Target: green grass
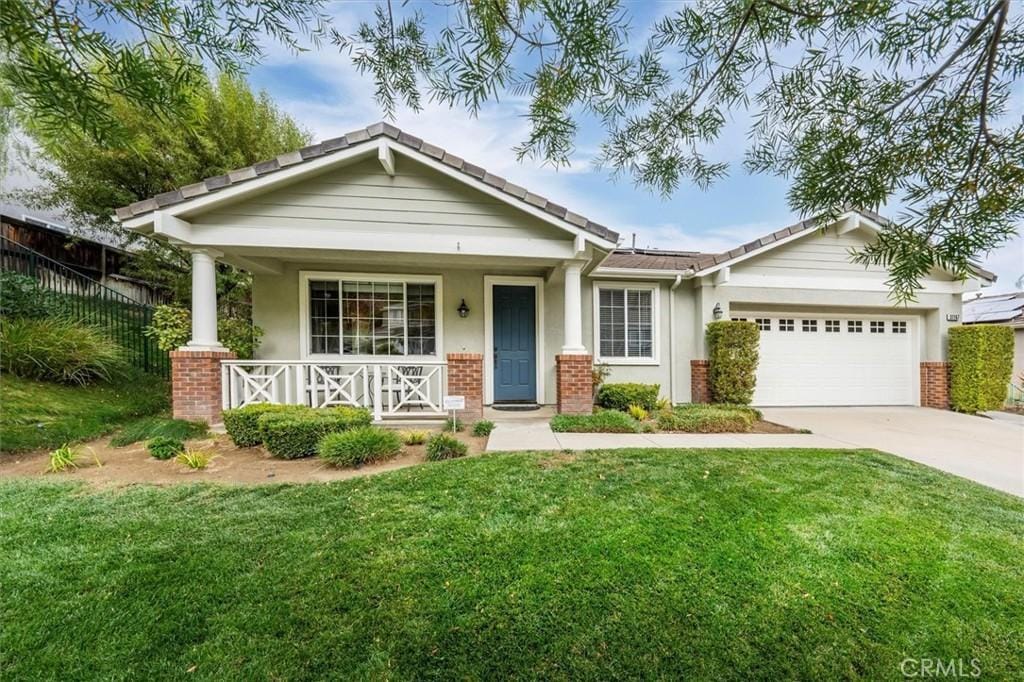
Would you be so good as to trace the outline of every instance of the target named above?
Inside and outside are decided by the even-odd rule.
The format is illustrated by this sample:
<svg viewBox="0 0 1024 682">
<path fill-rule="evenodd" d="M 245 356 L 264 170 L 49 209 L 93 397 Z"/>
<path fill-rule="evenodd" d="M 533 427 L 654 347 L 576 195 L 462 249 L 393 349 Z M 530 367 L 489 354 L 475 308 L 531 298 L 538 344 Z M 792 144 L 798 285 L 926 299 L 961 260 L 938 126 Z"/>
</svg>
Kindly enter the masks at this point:
<svg viewBox="0 0 1024 682">
<path fill-rule="evenodd" d="M 311 485 L 130 487 L 102 492 L 51 478 L 0 482 L 0 580 L 4 587 L 0 664 L 5 679 L 486 679 L 505 678 L 898 679 L 903 658 L 977 658 L 986 679 L 1008 678 L 1024 670 L 1024 501 L 893 457 L 867 451 L 647 450 L 561 454 L 501 454 L 430 464 L 368 478 Z"/>
<path fill-rule="evenodd" d="M 116 447 L 121 447 L 159 437 L 170 438 L 181 441 L 202 437 L 207 433 L 207 425 L 203 422 L 175 419 L 159 416 L 148 416 L 128 422 L 121 429 L 111 440 L 111 444 Z"/>
<path fill-rule="evenodd" d="M 14 452 L 42 448 L 53 448 L 65 443 L 90 439 L 109 433 L 125 422 L 166 409 L 168 402 L 167 385 L 152 376 L 137 376 L 121 384 L 99 384 L 82 387 L 67 386 L 19 378 L 5 373 L 0 378 L 0 452 Z"/>
</svg>

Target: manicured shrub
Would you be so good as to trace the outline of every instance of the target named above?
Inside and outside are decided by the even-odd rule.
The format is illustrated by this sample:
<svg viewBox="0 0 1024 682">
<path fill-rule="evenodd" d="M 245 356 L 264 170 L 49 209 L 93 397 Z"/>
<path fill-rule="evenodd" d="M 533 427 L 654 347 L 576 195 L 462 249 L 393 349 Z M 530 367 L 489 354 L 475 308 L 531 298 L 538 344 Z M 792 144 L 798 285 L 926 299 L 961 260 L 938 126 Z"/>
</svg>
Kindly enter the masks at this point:
<svg viewBox="0 0 1024 682">
<path fill-rule="evenodd" d="M 606 383 L 599 388 L 595 402 L 598 406 L 608 409 L 625 412 L 631 404 L 636 404 L 648 411 L 652 411 L 656 408 L 659 397 L 660 384 L 624 383 Z"/>
<path fill-rule="evenodd" d="M 465 427 L 464 421 L 458 418 L 449 418 L 445 420 L 444 430 L 448 432 L 460 432 L 464 431 Z"/>
<path fill-rule="evenodd" d="M 402 440 L 405 445 L 420 445 L 426 442 L 430 432 L 423 430 L 407 430 L 400 433 Z"/>
<path fill-rule="evenodd" d="M 468 451 L 466 444 L 460 441 L 449 433 L 439 433 L 434 435 L 427 441 L 426 448 L 426 459 L 430 461 L 435 461 L 444 460 L 462 457 L 467 455 Z"/>
<path fill-rule="evenodd" d="M 472 435 L 478 437 L 488 437 L 495 427 L 495 422 L 488 420 L 479 420 L 473 424 L 472 431 Z"/>
<path fill-rule="evenodd" d="M 337 467 L 358 467 L 364 464 L 382 461 L 398 455 L 401 451 L 402 441 L 398 434 L 393 431 L 373 426 L 364 426 L 337 433 L 328 434 L 319 443 L 319 457 Z"/>
<path fill-rule="evenodd" d="M 761 415 L 756 409 L 741 405 L 688 404 L 677 406 L 671 410 L 658 413 L 657 424 L 659 430 L 664 431 L 699 433 L 740 433 L 750 431 Z"/>
<path fill-rule="evenodd" d="M 151 457 L 160 460 L 167 460 L 172 458 L 185 451 L 185 445 L 180 439 L 164 436 L 158 436 L 149 440 L 146 444 L 147 450 Z"/>
<path fill-rule="evenodd" d="M 759 330 L 753 321 L 713 321 L 707 325 L 707 339 L 709 363 L 708 381 L 713 402 L 720 403 L 749 405 L 753 398 L 759 355 Z"/>
<path fill-rule="evenodd" d="M 587 415 L 569 415 L 563 414 L 554 416 L 550 422 L 551 429 L 556 432 L 626 433 L 635 433 L 639 431 L 640 425 L 635 419 L 626 413 L 613 410 L 603 410 Z"/>
<path fill-rule="evenodd" d="M 1014 331 L 1011 327 L 996 325 L 970 325 L 951 328 L 949 332 L 949 357 L 951 368 L 950 403 L 954 410 L 971 413 L 1000 409 L 1005 402 L 1008 384 L 1012 376 L 1014 345 Z"/>
<path fill-rule="evenodd" d="M 228 435 L 237 447 L 251 447 L 259 445 L 263 442 L 259 424 L 259 420 L 262 416 L 273 413 L 307 411 L 312 408 L 295 405 L 284 405 L 268 403 L 258 403 L 239 408 L 224 410 L 222 414 L 223 424 Z"/>
<path fill-rule="evenodd" d="M 368 411 L 362 408 L 343 408 L 307 409 L 293 411 L 271 412 L 260 417 L 258 422 L 263 444 L 273 456 L 288 459 L 305 457 L 317 454 L 320 440 L 326 435 L 371 424 L 372 417 Z"/>
<path fill-rule="evenodd" d="M 0 319 L 0 365 L 4 371 L 26 378 L 81 385 L 124 377 L 129 371 L 123 349 L 98 330 L 62 318 L 39 319 Z"/>
</svg>

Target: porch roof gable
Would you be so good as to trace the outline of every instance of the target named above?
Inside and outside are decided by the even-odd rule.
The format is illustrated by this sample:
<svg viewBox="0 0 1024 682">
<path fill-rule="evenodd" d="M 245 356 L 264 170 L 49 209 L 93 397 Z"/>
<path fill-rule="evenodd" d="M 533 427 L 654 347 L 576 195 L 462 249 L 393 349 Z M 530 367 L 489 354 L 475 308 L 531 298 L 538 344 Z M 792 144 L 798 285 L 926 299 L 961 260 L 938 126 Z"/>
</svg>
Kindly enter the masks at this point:
<svg viewBox="0 0 1024 682">
<path fill-rule="evenodd" d="M 605 242 L 605 248 L 618 242 L 619 235 L 614 231 L 488 171 L 387 123 L 379 122 L 364 128 L 289 153 L 192 184 L 116 209 L 116 220 L 131 228 L 150 223 L 155 212 L 167 209 L 185 209 L 187 205 L 229 189 L 251 187 L 255 192 L 262 188 L 277 175 L 282 179 L 295 176 L 281 171 L 301 169 L 305 165 L 318 167 L 330 156 L 360 148 L 372 151 L 380 144 L 395 144 L 398 151 L 406 150 L 456 171 L 458 178 L 469 185 L 496 192 L 501 199 L 509 204 L 532 212 L 537 210 L 554 219 L 570 232 L 582 231 Z"/>
</svg>

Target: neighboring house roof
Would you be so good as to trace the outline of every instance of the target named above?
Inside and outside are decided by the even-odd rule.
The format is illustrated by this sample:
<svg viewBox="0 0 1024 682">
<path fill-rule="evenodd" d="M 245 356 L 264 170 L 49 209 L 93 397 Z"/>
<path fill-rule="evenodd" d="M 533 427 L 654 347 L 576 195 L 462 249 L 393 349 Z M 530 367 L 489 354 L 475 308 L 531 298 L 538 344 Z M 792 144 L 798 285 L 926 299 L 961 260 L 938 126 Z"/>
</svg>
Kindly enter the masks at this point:
<svg viewBox="0 0 1024 682">
<path fill-rule="evenodd" d="M 569 211 L 565 208 L 464 160 L 435 145 L 430 144 L 387 123 L 376 123 L 367 127 L 289 153 L 217 176 L 116 209 L 117 220 L 124 221 L 203 196 L 273 174 L 282 170 L 336 153 L 379 138 L 387 138 L 401 145 L 430 157 L 468 176 L 502 192 L 512 199 L 522 201 L 591 234 L 611 242 L 617 242 L 619 234 L 606 227 Z"/>
<path fill-rule="evenodd" d="M 1011 292 L 1011 293 L 979 297 L 963 301 L 963 324 L 987 323 L 992 324 L 1001 324 L 1013 326 L 1024 326 L 1024 292 Z"/>
</svg>

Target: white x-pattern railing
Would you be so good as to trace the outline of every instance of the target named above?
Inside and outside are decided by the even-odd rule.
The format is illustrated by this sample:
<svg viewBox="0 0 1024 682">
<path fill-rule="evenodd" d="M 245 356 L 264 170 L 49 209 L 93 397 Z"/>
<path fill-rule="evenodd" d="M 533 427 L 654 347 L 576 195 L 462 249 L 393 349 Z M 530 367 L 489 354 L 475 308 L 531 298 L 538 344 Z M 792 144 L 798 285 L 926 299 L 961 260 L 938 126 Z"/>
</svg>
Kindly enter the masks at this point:
<svg viewBox="0 0 1024 682">
<path fill-rule="evenodd" d="M 392 361 L 359 362 L 355 361 L 324 362 L 233 360 L 222 362 L 222 396 L 224 409 L 235 408 L 257 403 L 298 404 L 317 408 L 343 405 L 367 407 L 373 411 L 375 419 L 443 415 L 442 398 L 445 388 L 445 363 L 441 361 L 418 361 L 397 359 Z"/>
</svg>

